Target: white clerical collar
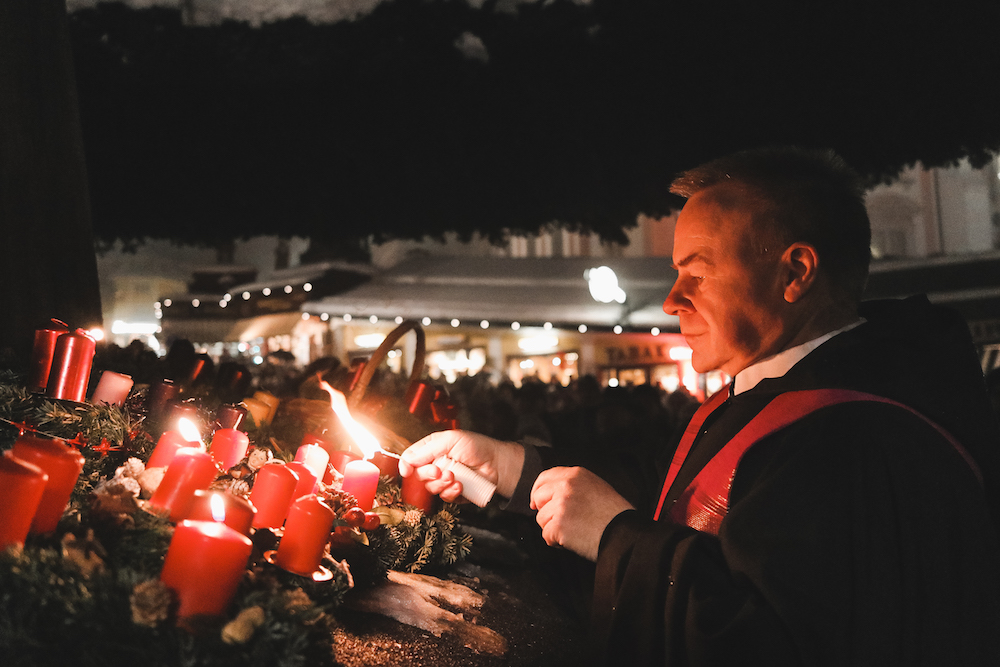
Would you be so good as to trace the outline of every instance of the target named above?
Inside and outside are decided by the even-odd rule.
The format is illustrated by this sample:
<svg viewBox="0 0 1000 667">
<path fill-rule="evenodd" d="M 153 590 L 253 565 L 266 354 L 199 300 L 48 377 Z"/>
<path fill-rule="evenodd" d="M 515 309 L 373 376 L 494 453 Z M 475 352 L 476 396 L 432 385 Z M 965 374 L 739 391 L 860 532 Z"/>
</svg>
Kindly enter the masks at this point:
<svg viewBox="0 0 1000 667">
<path fill-rule="evenodd" d="M 737 373 L 732 382 L 732 394 L 735 395 L 753 389 L 762 379 L 782 377 L 798 362 L 815 349 L 838 334 L 848 331 L 865 322 L 863 317 L 854 322 L 844 327 L 830 332 L 810 341 L 788 349 L 771 356 L 756 363 Z"/>
</svg>

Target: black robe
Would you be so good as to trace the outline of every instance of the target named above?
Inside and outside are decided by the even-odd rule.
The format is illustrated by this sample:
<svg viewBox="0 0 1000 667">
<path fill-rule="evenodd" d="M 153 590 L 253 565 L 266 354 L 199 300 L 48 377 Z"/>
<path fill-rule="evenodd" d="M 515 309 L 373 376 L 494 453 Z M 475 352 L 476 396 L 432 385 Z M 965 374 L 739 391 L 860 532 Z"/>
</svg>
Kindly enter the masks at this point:
<svg viewBox="0 0 1000 667">
<path fill-rule="evenodd" d="M 599 663 L 611 665 L 1000 665 L 1000 553 L 991 506 L 996 508 L 999 437 L 984 391 L 981 371 L 964 323 L 953 313 L 913 299 L 867 305 L 862 312 L 868 322 L 821 345 L 781 378 L 765 380 L 751 390 L 730 398 L 707 422 L 668 495 L 660 522 L 651 519 L 659 489 L 648 472 L 610 467 L 602 474 L 640 510 L 622 513 L 605 529 L 597 562 L 592 624 Z M 708 460 L 779 392 L 823 387 L 846 388 L 882 395 L 910 406 L 949 430 L 975 458 L 986 481 L 980 486 L 968 465 L 929 425 L 902 408 L 884 404 L 854 403 L 825 408 L 756 444 L 741 460 L 733 485 L 729 510 L 717 537 L 666 521 L 667 508 Z"/>
</svg>

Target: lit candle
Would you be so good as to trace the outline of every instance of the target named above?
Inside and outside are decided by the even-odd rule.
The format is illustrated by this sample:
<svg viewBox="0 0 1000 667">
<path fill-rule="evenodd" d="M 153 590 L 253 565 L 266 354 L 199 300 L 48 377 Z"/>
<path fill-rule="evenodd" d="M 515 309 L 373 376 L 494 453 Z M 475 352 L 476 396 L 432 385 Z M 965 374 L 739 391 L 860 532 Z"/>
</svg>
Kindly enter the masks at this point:
<svg viewBox="0 0 1000 667">
<path fill-rule="evenodd" d="M 162 434 L 152 455 L 146 464 L 146 468 L 165 467 L 169 466 L 178 450 L 185 447 L 201 447 L 201 441 L 200 434 L 194 424 L 185 418 L 180 418 L 178 422 L 178 430 L 167 431 Z"/>
<path fill-rule="evenodd" d="M 46 388 L 46 395 L 51 398 L 82 402 L 85 398 L 97 342 L 81 328 L 72 333 L 66 332 L 59 336 L 56 343 Z"/>
<path fill-rule="evenodd" d="M 414 474 L 403 478 L 401 492 L 403 502 L 421 509 L 424 513 L 429 515 L 433 513 L 437 500 L 437 496 L 429 492 L 426 488 L 425 482 L 419 479 L 417 475 Z"/>
<path fill-rule="evenodd" d="M 360 508 L 366 511 L 371 510 L 379 479 L 379 468 L 367 460 L 355 460 L 347 463 L 344 470 L 343 491 L 353 494 Z"/>
<path fill-rule="evenodd" d="M 235 429 L 227 428 L 220 428 L 213 433 L 210 450 L 211 455 L 223 469 L 227 470 L 241 461 L 246 455 L 249 445 L 249 439 L 246 433 Z"/>
<path fill-rule="evenodd" d="M 195 490 L 190 513 L 184 518 L 194 521 L 208 521 L 215 520 L 212 504 L 222 502 L 224 506 L 224 523 L 244 535 L 249 535 L 256 511 L 253 505 L 244 498 L 228 493 L 203 489 Z M 217 496 L 220 500 L 212 500 Z"/>
<path fill-rule="evenodd" d="M 212 521 L 200 521 L 184 520 L 177 525 L 165 558 L 160 578 L 162 582 L 176 594 L 179 602 L 178 617 L 182 619 L 198 616 L 219 616 L 225 611 L 231 601 L 244 574 L 252 548 L 252 541 L 220 520 Z"/>
<path fill-rule="evenodd" d="M 308 495 L 299 498 L 292 503 L 285 526 L 284 534 L 281 538 L 275 559 L 276 564 L 286 570 L 304 576 L 311 576 L 318 569 L 336 517 L 332 509 L 314 495 Z"/>
<path fill-rule="evenodd" d="M 84 457 L 74 448 L 67 445 L 61 440 L 44 439 L 30 435 L 22 435 L 15 442 L 11 451 L 15 457 L 35 465 L 48 475 L 44 491 L 30 527 L 31 533 L 46 533 L 54 531 L 63 514 L 84 464 Z"/>
<path fill-rule="evenodd" d="M 321 446 L 317 444 L 303 444 L 297 449 L 295 457 L 295 461 L 300 461 L 306 465 L 318 480 L 323 479 L 325 475 L 330 458 L 330 454 Z"/>
<path fill-rule="evenodd" d="M 92 405 L 108 404 L 122 406 L 133 386 L 133 381 L 130 376 L 110 371 L 104 371 L 93 394 L 91 401 Z"/>
<path fill-rule="evenodd" d="M 168 511 L 171 521 L 176 522 L 189 514 L 194 498 L 194 492 L 199 489 L 206 489 L 215 479 L 217 472 L 212 456 L 199 447 L 183 447 L 178 450 L 166 471 L 160 484 L 149 500 L 151 506 Z"/>
<path fill-rule="evenodd" d="M 313 473 L 309 466 L 301 461 L 292 461 L 285 466 L 295 472 L 298 477 L 298 481 L 293 493 L 292 500 L 314 493 L 317 481 L 317 477 Z"/>
<path fill-rule="evenodd" d="M 293 498 L 293 494 L 298 483 L 298 475 L 285 464 L 278 462 L 273 462 L 262 466 L 255 476 L 254 484 L 250 494 L 250 501 L 258 511 L 251 525 L 255 528 L 280 528 L 284 522 Z"/>
<path fill-rule="evenodd" d="M 59 320 L 51 319 L 51 326 L 36 330 L 34 340 L 30 366 L 27 383 L 28 391 L 40 393 L 45 391 L 49 376 L 57 340 L 60 335 L 68 332 L 68 326 Z"/>
<path fill-rule="evenodd" d="M 46 487 L 48 476 L 42 469 L 33 464 L 14 457 L 10 451 L 0 457 L 0 551 L 13 544 L 23 544 Z"/>
<path fill-rule="evenodd" d="M 254 398 L 245 398 L 240 405 L 246 409 L 252 418 L 257 427 L 262 427 L 269 423 L 270 419 L 270 408 L 268 404 Z"/>
</svg>

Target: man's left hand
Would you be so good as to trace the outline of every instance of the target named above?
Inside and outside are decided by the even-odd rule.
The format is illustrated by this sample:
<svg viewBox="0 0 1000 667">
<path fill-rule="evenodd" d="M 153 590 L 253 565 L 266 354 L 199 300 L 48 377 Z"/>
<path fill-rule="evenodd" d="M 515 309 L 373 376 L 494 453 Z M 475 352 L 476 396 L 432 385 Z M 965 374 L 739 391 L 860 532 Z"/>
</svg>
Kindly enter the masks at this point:
<svg viewBox="0 0 1000 667">
<path fill-rule="evenodd" d="M 605 529 L 614 517 L 623 511 L 635 508 L 605 481 L 585 468 L 577 467 L 556 467 L 542 472 L 537 478 L 531 491 L 531 507 L 538 510 L 536 519 L 542 530 L 542 536 L 549 545 L 564 547 L 592 561 L 596 561 L 601 538 Z"/>
</svg>

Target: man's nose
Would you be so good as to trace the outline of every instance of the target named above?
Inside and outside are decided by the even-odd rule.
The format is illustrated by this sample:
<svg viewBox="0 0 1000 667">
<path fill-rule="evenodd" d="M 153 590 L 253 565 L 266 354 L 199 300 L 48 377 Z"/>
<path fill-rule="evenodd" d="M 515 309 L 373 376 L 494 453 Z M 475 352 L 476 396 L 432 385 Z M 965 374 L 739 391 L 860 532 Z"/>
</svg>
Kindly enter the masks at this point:
<svg viewBox="0 0 1000 667">
<path fill-rule="evenodd" d="M 681 278 L 675 281 L 663 304 L 663 310 L 666 314 L 676 316 L 683 312 L 688 312 L 693 310 L 690 300 L 684 294 Z"/>
</svg>

